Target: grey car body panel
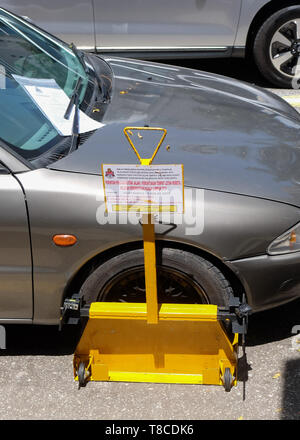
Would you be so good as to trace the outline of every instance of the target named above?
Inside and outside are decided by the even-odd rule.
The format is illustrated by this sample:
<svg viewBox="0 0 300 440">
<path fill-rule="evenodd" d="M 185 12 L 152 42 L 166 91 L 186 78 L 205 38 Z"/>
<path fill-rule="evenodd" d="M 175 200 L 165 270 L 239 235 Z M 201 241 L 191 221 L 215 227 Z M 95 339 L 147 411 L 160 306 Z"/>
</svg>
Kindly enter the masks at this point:
<svg viewBox="0 0 300 440">
<path fill-rule="evenodd" d="M 68 171 L 99 174 L 101 159 L 108 163 L 134 163 L 136 158 L 123 133 L 123 128 L 127 125 L 144 126 L 160 126 L 168 130 L 167 137 L 153 163 L 183 163 L 185 171 L 185 184 L 189 186 L 247 195 L 269 199 L 300 206 L 300 140 L 299 136 L 300 120 L 298 113 L 281 99 L 261 89 L 223 77 L 179 67 L 155 65 L 146 62 L 110 58 L 109 63 L 113 69 L 115 77 L 113 97 L 103 120 L 106 125 L 93 134 L 84 145 L 72 154 L 51 165 L 51 168 Z M 166 144 L 170 145 L 169 149 L 165 148 Z"/>
<path fill-rule="evenodd" d="M 104 197 L 101 177 L 97 176 L 42 169 L 17 175 L 25 190 L 29 209 L 33 251 L 34 283 L 35 288 L 34 301 L 34 322 L 41 324 L 57 324 L 59 317 L 59 308 L 62 303 L 65 288 L 77 272 L 93 257 L 104 251 L 129 242 L 142 242 L 142 231 L 140 225 L 113 223 L 102 224 L 104 215 Z M 224 261 L 265 253 L 267 247 L 273 239 L 300 219 L 300 210 L 283 204 L 247 197 L 213 191 L 204 191 L 204 209 L 200 214 L 203 218 L 203 229 L 196 230 L 192 236 L 185 233 L 192 225 L 184 222 L 173 229 L 168 225 L 156 225 L 157 239 L 175 243 L 184 243 L 212 254 L 217 258 Z M 78 239 L 77 245 L 67 248 L 56 247 L 52 241 L 53 235 L 61 233 L 75 234 Z M 191 193 L 186 193 L 186 211 L 190 212 L 192 199 Z M 249 298 L 256 308 L 260 306 L 259 297 L 254 304 L 251 298 L 251 289 L 249 289 Z M 220 231 L 219 215 L 222 215 L 222 231 Z M 283 269 L 282 274 L 284 280 L 287 275 Z M 102 159 L 99 155 L 99 166 Z"/>
<path fill-rule="evenodd" d="M 95 47 L 93 9 L 92 0 L 31 0 L 30 2 L 22 0 L 2 0 L 0 6 L 20 16 L 27 17 L 43 29 L 69 43 L 73 42 L 80 46 L 93 49 Z"/>
<path fill-rule="evenodd" d="M 0 275 L 1 279 L 0 288 L 0 319 L 4 318 L 25 319 L 32 319 L 33 309 L 32 297 L 33 293 L 32 288 L 32 270 L 31 251 L 28 220 L 24 195 L 21 185 L 13 175 L 9 174 L 6 175 L 0 174 L 0 204 L 1 208 L 0 223 L 0 241 L 1 245 L 0 260 Z"/>
<path fill-rule="evenodd" d="M 142 48 L 146 50 L 161 49 L 199 48 L 203 47 L 212 49 L 233 46 L 237 29 L 240 11 L 241 0 L 225 0 L 221 5 L 219 0 L 184 0 L 172 0 L 172 2 L 159 0 L 146 1 L 134 0 L 111 0 L 108 7 L 106 0 L 94 0 L 95 10 L 95 19 L 96 39 L 98 50 L 118 49 L 122 50 L 130 48 L 134 50 Z"/>
</svg>

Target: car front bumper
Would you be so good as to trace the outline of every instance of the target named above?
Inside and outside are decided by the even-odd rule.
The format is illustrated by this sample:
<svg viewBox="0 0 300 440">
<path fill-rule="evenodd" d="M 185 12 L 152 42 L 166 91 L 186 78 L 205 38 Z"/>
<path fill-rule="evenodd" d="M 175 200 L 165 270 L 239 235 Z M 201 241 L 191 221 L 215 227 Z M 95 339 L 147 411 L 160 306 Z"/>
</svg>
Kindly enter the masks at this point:
<svg viewBox="0 0 300 440">
<path fill-rule="evenodd" d="M 243 259 L 231 261 L 229 265 L 239 278 L 243 285 L 247 296 L 248 302 L 255 312 L 265 310 L 285 303 L 300 297 L 300 252 L 274 256 L 264 255 Z"/>
</svg>

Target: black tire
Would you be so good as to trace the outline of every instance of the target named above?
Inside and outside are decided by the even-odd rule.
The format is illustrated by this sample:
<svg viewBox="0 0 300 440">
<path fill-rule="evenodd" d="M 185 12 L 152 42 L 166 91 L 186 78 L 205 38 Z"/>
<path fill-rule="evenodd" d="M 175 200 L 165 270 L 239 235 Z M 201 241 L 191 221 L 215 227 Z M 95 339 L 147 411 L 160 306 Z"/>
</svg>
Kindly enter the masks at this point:
<svg viewBox="0 0 300 440">
<path fill-rule="evenodd" d="M 296 64 L 300 62 L 300 41 L 296 41 L 296 31 L 292 21 L 296 19 L 300 19 L 300 6 L 290 6 L 276 12 L 267 19 L 260 27 L 255 37 L 253 47 L 253 54 L 254 60 L 259 70 L 264 77 L 275 85 L 285 88 L 291 88 L 293 83 L 294 75 L 293 70 Z M 276 41 L 276 35 L 279 35 L 278 32 L 285 37 L 288 36 L 286 45 L 279 41 Z M 290 58 L 277 67 L 274 66 L 289 57 L 290 54 Z M 291 43 L 289 48 L 288 41 Z M 286 27 L 283 26 L 289 23 Z"/>
<path fill-rule="evenodd" d="M 157 248 L 158 303 L 208 303 L 226 306 L 232 289 L 220 270 L 208 261 L 201 257 L 186 251 L 170 248 Z M 115 256 L 100 266 L 86 279 L 81 288 L 86 305 L 98 301 L 145 302 L 144 273 L 144 257 L 142 248 Z"/>
</svg>

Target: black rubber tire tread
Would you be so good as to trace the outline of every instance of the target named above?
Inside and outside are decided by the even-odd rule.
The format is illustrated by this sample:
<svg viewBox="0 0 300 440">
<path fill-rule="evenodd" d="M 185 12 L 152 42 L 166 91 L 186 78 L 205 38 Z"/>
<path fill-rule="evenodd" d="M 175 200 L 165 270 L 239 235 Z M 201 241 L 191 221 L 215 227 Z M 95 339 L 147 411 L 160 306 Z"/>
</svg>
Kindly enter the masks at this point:
<svg viewBox="0 0 300 440">
<path fill-rule="evenodd" d="M 229 297 L 232 293 L 232 289 L 229 283 L 220 270 L 206 259 L 187 251 L 171 248 L 163 247 L 157 253 L 157 265 L 170 267 L 189 275 L 205 291 L 209 303 L 221 306 L 227 306 Z M 143 249 L 138 249 L 115 256 L 101 265 L 86 279 L 81 288 L 85 303 L 88 304 L 95 301 L 101 301 L 102 299 L 99 293 L 107 283 L 115 276 L 126 270 L 136 267 L 141 267 L 144 263 L 144 258 Z"/>
<path fill-rule="evenodd" d="M 269 56 L 269 45 L 274 34 L 277 29 L 286 22 L 296 18 L 300 18 L 300 6 L 292 6 L 281 9 L 270 16 L 262 25 L 259 29 L 254 40 L 253 49 L 253 55 L 255 63 L 263 76 L 275 85 L 285 88 L 292 88 L 292 80 L 279 73 L 273 66 Z"/>
</svg>

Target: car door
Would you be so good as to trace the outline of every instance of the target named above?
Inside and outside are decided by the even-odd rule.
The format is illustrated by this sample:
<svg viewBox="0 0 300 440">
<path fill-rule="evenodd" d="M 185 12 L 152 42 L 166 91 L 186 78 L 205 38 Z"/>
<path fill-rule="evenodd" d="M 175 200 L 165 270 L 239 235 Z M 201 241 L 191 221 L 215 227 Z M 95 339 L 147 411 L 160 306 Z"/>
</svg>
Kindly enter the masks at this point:
<svg viewBox="0 0 300 440">
<path fill-rule="evenodd" d="M 20 184 L 16 177 L 5 168 L 0 161 L 0 320 L 1 322 L 12 319 L 32 319 L 33 310 L 32 299 L 32 270 L 30 240 L 27 213 L 24 195 Z M 0 159 L 1 161 L 1 150 L 0 152 Z"/>
<path fill-rule="evenodd" d="M 143 48 L 147 50 L 164 49 L 198 48 L 204 50 L 219 50 L 233 46 L 237 28 L 241 4 L 241 0 L 171 0 L 111 0 L 107 2 L 103 0 L 94 0 L 95 16 L 96 43 L 99 50 L 111 48 L 131 49 L 131 50 Z"/>
<path fill-rule="evenodd" d="M 1 2 L 1 6 L 11 12 L 20 16 L 27 17 L 43 29 L 69 43 L 74 42 L 78 48 L 89 50 L 94 50 L 95 46 L 93 19 L 93 9 L 92 0 L 33 0 L 29 2 L 25 0 L 5 0 Z"/>
</svg>

